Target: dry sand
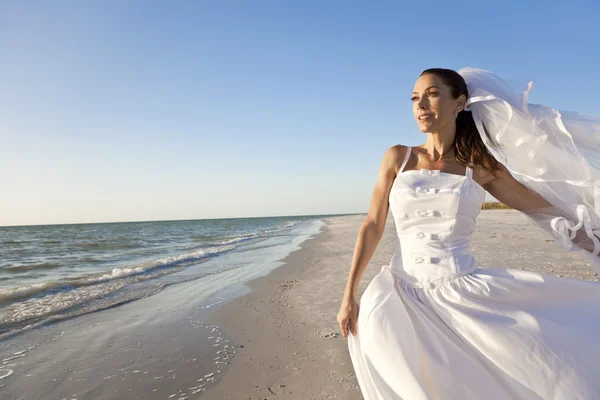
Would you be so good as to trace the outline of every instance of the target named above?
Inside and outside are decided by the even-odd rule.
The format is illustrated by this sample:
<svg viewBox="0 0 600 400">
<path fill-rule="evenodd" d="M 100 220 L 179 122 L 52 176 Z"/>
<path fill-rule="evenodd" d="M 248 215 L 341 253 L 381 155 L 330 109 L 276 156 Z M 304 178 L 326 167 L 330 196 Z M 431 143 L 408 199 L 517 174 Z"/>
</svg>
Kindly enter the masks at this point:
<svg viewBox="0 0 600 400">
<path fill-rule="evenodd" d="M 241 345 L 229 369 L 217 384 L 202 395 L 201 399 L 334 399 L 355 400 L 362 399 L 347 351 L 347 340 L 340 334 L 336 321 L 336 317 L 346 281 L 357 235 L 365 215 L 327 218 L 323 233 L 304 243 L 302 249 L 287 256 L 286 264 L 270 274 L 250 282 L 252 292 L 220 308 L 210 319 L 219 324 L 235 343 Z M 579 256 L 565 252 L 549 239 L 546 233 L 530 223 L 524 216 L 513 210 L 487 210 L 481 212 L 473 239 L 473 250 L 480 267 L 510 267 L 580 279 L 598 279 L 586 262 Z M 370 281 L 391 258 L 395 244 L 395 228 L 390 215 L 384 236 L 362 278 L 358 291 L 359 297 Z"/>
</svg>

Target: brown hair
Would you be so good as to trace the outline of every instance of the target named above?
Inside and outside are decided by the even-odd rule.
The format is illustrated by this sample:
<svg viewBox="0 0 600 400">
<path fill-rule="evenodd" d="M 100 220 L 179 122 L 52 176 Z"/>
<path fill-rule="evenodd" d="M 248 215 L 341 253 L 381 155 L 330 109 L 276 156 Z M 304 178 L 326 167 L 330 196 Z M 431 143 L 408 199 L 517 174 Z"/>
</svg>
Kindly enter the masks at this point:
<svg viewBox="0 0 600 400">
<path fill-rule="evenodd" d="M 500 169 L 499 163 L 488 151 L 480 136 L 474 121 L 471 111 L 464 110 L 458 113 L 456 121 L 456 132 L 453 146 L 455 153 L 455 159 L 463 165 L 472 167 L 479 166 L 489 171 L 493 172 Z M 464 94 L 467 99 L 469 97 L 466 83 L 463 77 L 454 70 L 441 68 L 431 68 L 422 72 L 421 75 L 430 74 L 437 76 L 451 89 L 451 93 L 454 99 Z M 490 142 L 497 147 L 488 131 L 484 128 L 485 133 Z"/>
</svg>

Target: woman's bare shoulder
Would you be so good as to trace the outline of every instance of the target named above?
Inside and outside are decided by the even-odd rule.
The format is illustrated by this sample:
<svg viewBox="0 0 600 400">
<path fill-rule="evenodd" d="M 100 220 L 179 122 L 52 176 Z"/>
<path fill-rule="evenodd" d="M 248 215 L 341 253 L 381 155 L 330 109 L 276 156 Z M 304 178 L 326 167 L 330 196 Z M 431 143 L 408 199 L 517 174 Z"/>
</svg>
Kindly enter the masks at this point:
<svg viewBox="0 0 600 400">
<path fill-rule="evenodd" d="M 401 163 L 404 159 L 406 155 L 409 150 L 409 147 L 401 144 L 397 144 L 388 148 L 386 152 L 386 156 L 392 159 L 397 162 Z"/>
<path fill-rule="evenodd" d="M 408 150 L 408 146 L 399 144 L 391 146 L 387 149 L 384 155 L 382 167 L 387 171 L 386 174 L 394 175 L 395 176 L 403 161 L 406 155 Z"/>
</svg>

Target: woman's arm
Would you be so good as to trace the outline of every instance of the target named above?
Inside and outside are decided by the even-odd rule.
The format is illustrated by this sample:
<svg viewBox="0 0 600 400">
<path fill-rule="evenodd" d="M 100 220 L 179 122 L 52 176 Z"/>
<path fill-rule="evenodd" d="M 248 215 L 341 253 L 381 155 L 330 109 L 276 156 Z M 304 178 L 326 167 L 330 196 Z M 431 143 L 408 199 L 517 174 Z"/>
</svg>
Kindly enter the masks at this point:
<svg viewBox="0 0 600 400">
<path fill-rule="evenodd" d="M 348 337 L 349 331 L 356 336 L 359 307 L 355 297 L 359 281 L 383 234 L 388 214 L 389 204 L 389 194 L 401 161 L 405 156 L 408 149 L 404 146 L 398 145 L 389 148 L 386 152 L 380 167 L 376 184 L 372 196 L 368 214 L 360 229 L 354 251 L 349 276 L 337 319 L 344 337 Z"/>
<path fill-rule="evenodd" d="M 577 207 L 584 207 L 583 205 L 573 204 L 565 204 L 557 207 L 551 204 L 538 194 L 517 181 L 503 166 L 501 170 L 495 174 L 498 176 L 482 186 L 499 201 L 513 208 L 522 212 L 543 229 L 550 233 L 554 238 L 558 240 L 565 250 L 570 250 L 573 244 L 582 249 L 596 255 L 599 245 L 597 231 L 591 224 L 591 219 L 577 213 Z M 566 220 L 571 228 L 566 228 Z"/>
<path fill-rule="evenodd" d="M 498 200 L 510 207 L 520 211 L 524 211 L 538 209 L 549 209 L 553 206 L 539 195 L 528 188 L 516 180 L 503 165 L 500 170 L 495 172 L 495 177 L 483 186 L 485 190 Z"/>
<path fill-rule="evenodd" d="M 401 145 L 397 145 L 389 148 L 385 153 L 379 171 L 375 187 L 372 196 L 368 213 L 360 229 L 354 251 L 348 280 L 344 294 L 345 298 L 352 298 L 356 295 L 356 291 L 361 277 L 376 248 L 382 237 L 385 227 L 388 214 L 389 204 L 389 194 L 393 183 L 396 177 L 398 167 L 406 155 L 407 147 Z"/>
</svg>

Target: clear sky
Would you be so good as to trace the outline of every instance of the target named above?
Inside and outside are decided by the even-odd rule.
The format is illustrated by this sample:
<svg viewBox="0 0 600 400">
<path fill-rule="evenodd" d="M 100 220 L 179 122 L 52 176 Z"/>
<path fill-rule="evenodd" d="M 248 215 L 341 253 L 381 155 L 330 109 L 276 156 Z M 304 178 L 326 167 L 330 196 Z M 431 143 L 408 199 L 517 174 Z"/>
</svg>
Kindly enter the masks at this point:
<svg viewBox="0 0 600 400">
<path fill-rule="evenodd" d="M 0 1 L 0 225 L 177 219 L 366 212 L 384 151 L 393 144 L 417 145 L 425 140 L 412 118 L 410 93 L 421 70 L 431 67 L 461 68 L 465 65 L 487 69 L 504 77 L 537 82 L 529 101 L 600 115 L 600 35 L 598 28 L 600 5 L 596 0 L 500 2 L 396 1 L 367 2 L 329 1 L 114 1 Z"/>
</svg>

